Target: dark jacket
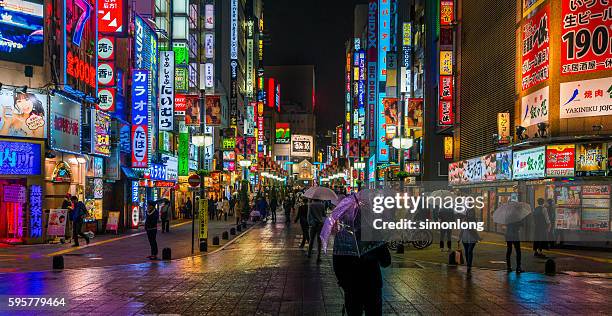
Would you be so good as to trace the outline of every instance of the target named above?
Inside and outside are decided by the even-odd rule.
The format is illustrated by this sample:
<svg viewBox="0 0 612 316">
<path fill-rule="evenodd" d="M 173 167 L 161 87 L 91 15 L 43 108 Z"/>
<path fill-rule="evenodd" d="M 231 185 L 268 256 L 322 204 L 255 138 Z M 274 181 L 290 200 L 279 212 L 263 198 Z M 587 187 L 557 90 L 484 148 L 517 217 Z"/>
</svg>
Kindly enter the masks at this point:
<svg viewBox="0 0 612 316">
<path fill-rule="evenodd" d="M 295 222 L 297 223 L 299 219 L 300 224 L 303 225 L 308 226 L 308 206 L 307 204 L 303 204 L 299 206 L 298 211 L 296 215 Z"/>
<path fill-rule="evenodd" d="M 383 282 L 380 267 L 388 267 L 391 263 L 391 257 L 386 244 L 385 244 L 373 250 L 368 252 L 361 257 L 336 255 L 333 256 L 333 268 L 339 284 L 342 288 L 374 288 L 378 289 L 382 288 Z"/>
<path fill-rule="evenodd" d="M 79 201 L 74 205 L 74 209 L 71 215 L 71 220 L 74 222 L 82 222 L 87 213 L 87 209 L 84 203 L 80 201 Z"/>
<path fill-rule="evenodd" d="M 145 229 L 148 230 L 156 230 L 157 228 L 158 219 L 159 215 L 157 210 L 154 211 L 154 212 L 150 214 L 147 211 L 147 215 L 145 221 Z"/>
<path fill-rule="evenodd" d="M 507 225 L 505 235 L 505 240 L 508 241 L 520 241 L 520 230 L 522 225 L 522 221 L 520 222 L 512 223 Z"/>
</svg>

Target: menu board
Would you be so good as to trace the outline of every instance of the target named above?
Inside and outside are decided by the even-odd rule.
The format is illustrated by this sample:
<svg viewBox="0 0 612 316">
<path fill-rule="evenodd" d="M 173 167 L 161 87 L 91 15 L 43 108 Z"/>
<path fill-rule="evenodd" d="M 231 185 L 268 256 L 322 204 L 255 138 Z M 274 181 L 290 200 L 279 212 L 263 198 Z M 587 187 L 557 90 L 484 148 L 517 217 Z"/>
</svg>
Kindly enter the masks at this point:
<svg viewBox="0 0 612 316">
<path fill-rule="evenodd" d="M 557 206 L 556 213 L 556 221 L 555 225 L 556 229 L 576 230 L 580 229 L 580 212 L 581 200 L 580 196 L 581 190 L 580 186 L 560 186 L 554 188 L 554 192 Z"/>
<path fill-rule="evenodd" d="M 577 208 L 572 208 L 558 207 L 556 213 L 556 223 L 555 225 L 556 229 L 574 230 L 578 230 L 580 227 L 580 210 Z"/>
<path fill-rule="evenodd" d="M 610 231 L 610 185 L 586 185 L 582 187 L 582 204 L 583 208 L 582 212 L 581 229 L 583 230 L 596 231 Z"/>
</svg>

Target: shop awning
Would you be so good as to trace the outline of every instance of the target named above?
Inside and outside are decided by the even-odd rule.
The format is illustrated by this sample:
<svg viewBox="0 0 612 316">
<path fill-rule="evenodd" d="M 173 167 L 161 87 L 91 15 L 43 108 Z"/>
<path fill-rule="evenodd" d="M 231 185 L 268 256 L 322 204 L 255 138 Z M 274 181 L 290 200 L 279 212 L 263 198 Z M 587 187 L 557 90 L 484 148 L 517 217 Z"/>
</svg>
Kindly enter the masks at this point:
<svg viewBox="0 0 612 316">
<path fill-rule="evenodd" d="M 123 167 L 122 165 L 121 169 L 126 177 L 130 179 L 138 179 L 140 178 L 138 174 L 132 169 L 127 167 Z"/>
</svg>

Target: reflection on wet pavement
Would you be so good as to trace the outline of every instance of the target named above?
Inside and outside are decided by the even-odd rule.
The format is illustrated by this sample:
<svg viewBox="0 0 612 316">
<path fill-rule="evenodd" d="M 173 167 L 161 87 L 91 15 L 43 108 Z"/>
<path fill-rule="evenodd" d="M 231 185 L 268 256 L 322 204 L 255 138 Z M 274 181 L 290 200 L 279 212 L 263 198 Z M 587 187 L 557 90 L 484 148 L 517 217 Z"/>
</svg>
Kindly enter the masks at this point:
<svg viewBox="0 0 612 316">
<path fill-rule="evenodd" d="M 161 313 L 223 315 L 277 314 L 286 315 L 302 315 L 341 314 L 343 297 L 334 277 L 329 254 L 320 265 L 306 258 L 299 247 L 298 227 L 287 228 L 281 224 L 268 224 L 256 228 L 236 242 L 220 252 L 207 256 L 181 259 L 175 261 L 68 270 L 61 272 L 8 273 L 0 275 L 0 295 L 21 296 L 38 295 L 67 297 L 68 306 L 65 311 L 54 310 L 58 314 L 84 314 L 119 315 Z M 470 277 L 466 276 L 464 267 L 452 267 L 434 264 L 402 261 L 393 263 L 392 267 L 384 271 L 385 282 L 383 292 L 385 314 L 497 314 L 612 314 L 612 303 L 609 298 L 612 280 L 580 278 L 567 276 L 550 277 L 534 273 L 517 274 L 491 270 L 475 270 Z M 48 315 L 53 313 L 39 310 L 43 314 Z M 23 310 L 25 316 L 33 313 Z"/>
</svg>

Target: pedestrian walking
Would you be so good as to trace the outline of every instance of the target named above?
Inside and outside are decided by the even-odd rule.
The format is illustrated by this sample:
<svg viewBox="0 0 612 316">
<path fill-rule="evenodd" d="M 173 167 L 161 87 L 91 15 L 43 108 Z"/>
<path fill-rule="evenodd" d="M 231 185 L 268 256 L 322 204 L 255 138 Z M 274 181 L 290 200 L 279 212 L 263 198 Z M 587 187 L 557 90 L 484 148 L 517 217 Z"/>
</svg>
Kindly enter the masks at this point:
<svg viewBox="0 0 612 316">
<path fill-rule="evenodd" d="M 299 248 L 304 248 L 306 242 L 309 242 L 309 234 L 308 213 L 308 209 L 307 200 L 304 198 L 298 208 L 298 211 L 294 223 L 298 223 L 299 220 L 302 232 L 302 240 L 300 244 Z"/>
<path fill-rule="evenodd" d="M 534 233 L 533 246 L 534 256 L 543 258 L 547 257 L 542 253 L 543 249 L 548 249 L 548 238 L 551 224 L 546 206 L 544 206 L 544 202 L 545 202 L 543 198 L 539 198 L 537 201 L 538 205 L 535 209 L 533 215 L 535 228 Z"/>
<path fill-rule="evenodd" d="M 74 207 L 72 202 L 71 199 L 71 194 L 67 193 L 65 196 L 64 200 L 62 202 L 61 209 L 65 209 L 68 210 L 69 218 L 71 218 Z M 60 239 L 62 244 L 66 242 L 67 239 L 68 241 L 72 238 L 72 234 L 71 236 L 72 228 L 72 223 L 70 220 L 66 222 L 64 236 Z"/>
<path fill-rule="evenodd" d="M 516 254 L 516 273 L 520 273 L 524 271 L 521 268 L 521 253 L 520 230 L 522 225 L 522 221 L 507 224 L 506 228 L 505 237 L 507 249 L 506 250 L 506 257 L 507 271 L 512 273 L 511 256 L 513 246 Z"/>
<path fill-rule="evenodd" d="M 164 200 L 161 204 L 160 211 L 160 215 L 162 227 L 162 233 L 167 232 L 169 232 L 170 222 L 170 203 L 168 200 Z"/>
<path fill-rule="evenodd" d="M 441 251 L 444 252 L 445 250 L 445 242 L 448 249 L 446 251 L 450 252 L 452 248 L 452 229 L 440 229 L 440 241 L 439 243 Z M 449 209 L 440 208 L 437 213 L 437 220 L 442 223 L 448 223 L 454 221 L 454 217 L 453 210 Z"/>
<path fill-rule="evenodd" d="M 285 219 L 285 223 L 289 226 L 291 222 L 292 203 L 289 197 L 287 197 L 284 202 L 283 205 Z"/>
<path fill-rule="evenodd" d="M 546 207 L 548 212 L 548 216 L 551 224 L 551 226 L 549 230 L 548 240 L 549 248 L 554 248 L 557 238 L 557 232 L 555 228 L 556 220 L 556 211 L 553 199 L 547 199 L 547 203 Z"/>
<path fill-rule="evenodd" d="M 153 260 L 157 260 L 158 251 L 158 247 L 156 239 L 157 231 L 157 226 L 159 214 L 158 213 L 153 202 L 149 202 L 146 215 L 145 224 L 145 228 L 147 236 L 148 241 L 150 246 L 151 255 L 146 258 Z"/>
<path fill-rule="evenodd" d="M 193 205 L 191 200 L 190 197 L 187 197 L 187 199 L 185 203 L 186 214 L 185 218 L 190 219 L 192 214 L 193 214 Z"/>
<path fill-rule="evenodd" d="M 382 280 L 381 267 L 388 267 L 391 263 L 391 257 L 387 245 L 383 244 L 361 256 L 338 255 L 334 254 L 332 258 L 334 272 L 337 278 L 339 286 L 343 289 L 344 295 L 344 308 L 349 316 L 361 316 L 365 311 L 365 315 L 382 315 Z"/>
<path fill-rule="evenodd" d="M 459 238 L 464 248 L 465 256 L 467 267 L 467 273 L 471 273 L 472 263 L 473 263 L 474 249 L 476 245 L 481 239 L 476 229 L 461 229 L 459 236 Z M 471 223 L 475 223 L 476 221 L 475 210 L 471 209 L 466 212 L 466 222 Z"/>
<path fill-rule="evenodd" d="M 223 216 L 225 221 L 227 221 L 227 218 L 230 211 L 230 204 L 228 199 L 224 197 L 221 203 L 221 208 Z M 221 216 L 220 214 L 219 219 Z"/>
<path fill-rule="evenodd" d="M 230 216 L 234 216 L 235 213 L 236 199 L 235 197 L 231 197 L 229 201 L 229 214 Z"/>
<path fill-rule="evenodd" d="M 84 203 L 78 200 L 77 196 L 71 196 L 71 202 L 74 207 L 71 216 L 73 226 L 73 230 L 72 234 L 74 241 L 73 247 L 79 247 L 79 236 L 85 238 L 87 246 L 90 242 L 89 237 L 82 232 L 82 226 L 84 219 L 87 215 L 87 211 L 86 207 Z"/>
<path fill-rule="evenodd" d="M 276 223 L 276 218 L 277 214 L 276 210 L 278 206 L 278 202 L 275 196 L 273 196 L 270 201 L 270 209 L 273 223 Z"/>
<path fill-rule="evenodd" d="M 261 217 L 264 222 L 267 220 L 267 213 L 268 203 L 267 203 L 265 198 L 264 197 L 260 197 L 256 204 L 256 208 L 258 212 L 259 211 Z"/>
<path fill-rule="evenodd" d="M 321 242 L 320 235 L 323 224 L 326 216 L 326 212 L 324 204 L 321 200 L 312 200 L 308 205 L 308 221 L 310 233 L 309 238 L 308 257 L 311 257 L 315 241 L 316 239 L 317 245 L 317 249 L 318 253 L 317 258 L 317 264 L 321 261 L 320 257 L 321 253 Z"/>
</svg>

